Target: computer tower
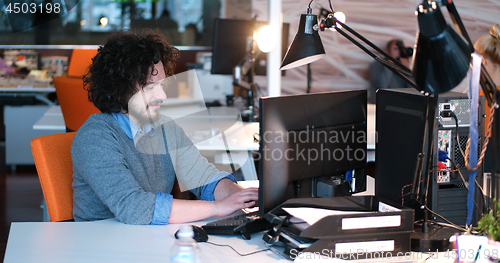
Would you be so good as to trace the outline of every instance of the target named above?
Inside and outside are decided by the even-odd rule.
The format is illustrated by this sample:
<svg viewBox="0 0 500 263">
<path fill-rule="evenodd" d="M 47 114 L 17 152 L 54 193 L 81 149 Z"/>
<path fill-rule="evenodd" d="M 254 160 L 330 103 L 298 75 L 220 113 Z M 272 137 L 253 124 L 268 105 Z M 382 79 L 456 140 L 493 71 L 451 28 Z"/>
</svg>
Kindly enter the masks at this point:
<svg viewBox="0 0 500 263">
<path fill-rule="evenodd" d="M 442 216 L 451 222 L 460 225 L 465 225 L 467 216 L 467 189 L 463 180 L 468 181 L 469 172 L 465 166 L 465 160 L 460 150 L 464 152 L 468 138 L 470 122 L 470 108 L 467 94 L 462 93 L 450 92 L 438 95 L 436 108 L 436 101 L 434 96 L 427 97 L 413 89 L 391 89 L 377 91 L 376 122 L 377 139 L 376 143 L 375 188 L 376 196 L 401 203 L 405 206 L 414 208 L 416 220 L 423 219 L 423 214 L 418 203 L 412 197 L 412 192 L 419 154 L 424 151 L 424 135 L 427 101 L 431 106 L 428 118 L 435 118 L 434 131 L 432 137 L 433 145 L 430 169 L 426 174 L 430 175 L 429 179 L 428 188 L 423 187 L 428 183 L 424 180 L 420 180 L 420 192 L 422 199 L 427 198 L 427 206 L 434 212 Z M 481 98 L 478 114 L 479 138 L 478 157 L 483 144 L 484 114 L 484 98 Z M 475 201 L 476 205 L 473 221 L 474 225 L 481 216 L 483 205 L 482 193 L 479 187 L 475 186 Z M 457 131 L 454 118 L 448 117 L 441 117 L 440 113 L 446 108 L 454 112 L 458 120 L 458 143 L 457 139 Z M 476 180 L 481 186 L 483 181 L 483 171 L 481 166 L 477 171 Z M 439 160 L 439 150 L 446 153 L 450 160 Z M 433 214 L 428 214 L 433 221 L 443 222 L 445 221 Z M 423 168 L 427 167 L 424 161 Z M 424 152 L 425 156 L 430 153 Z"/>
</svg>

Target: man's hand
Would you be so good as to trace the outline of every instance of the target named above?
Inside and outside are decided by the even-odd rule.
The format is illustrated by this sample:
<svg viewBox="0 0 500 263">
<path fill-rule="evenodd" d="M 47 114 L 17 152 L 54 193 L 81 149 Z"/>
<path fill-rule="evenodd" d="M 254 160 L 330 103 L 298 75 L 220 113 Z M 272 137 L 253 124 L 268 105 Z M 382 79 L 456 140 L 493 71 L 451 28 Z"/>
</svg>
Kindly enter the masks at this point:
<svg viewBox="0 0 500 263">
<path fill-rule="evenodd" d="M 239 191 L 244 188 L 239 185 L 235 183 L 232 180 L 225 178 L 221 180 L 220 180 L 216 186 L 213 193 L 214 194 L 214 198 L 216 201 L 225 198 L 230 195 Z"/>
<path fill-rule="evenodd" d="M 238 191 L 233 193 L 226 197 L 220 200 L 213 202 L 213 214 L 216 216 L 226 216 L 231 214 L 238 210 L 255 206 L 257 204 L 258 196 L 258 188 L 249 188 L 245 189 L 242 189 Z"/>
<path fill-rule="evenodd" d="M 226 216 L 231 214 L 238 210 L 255 206 L 257 204 L 258 196 L 258 188 L 248 188 L 244 189 L 240 186 L 229 179 L 221 179 L 214 190 L 214 197 L 215 201 L 187 200 L 173 199 L 169 222 L 170 223 L 183 223 L 201 220 L 215 216 Z"/>
</svg>

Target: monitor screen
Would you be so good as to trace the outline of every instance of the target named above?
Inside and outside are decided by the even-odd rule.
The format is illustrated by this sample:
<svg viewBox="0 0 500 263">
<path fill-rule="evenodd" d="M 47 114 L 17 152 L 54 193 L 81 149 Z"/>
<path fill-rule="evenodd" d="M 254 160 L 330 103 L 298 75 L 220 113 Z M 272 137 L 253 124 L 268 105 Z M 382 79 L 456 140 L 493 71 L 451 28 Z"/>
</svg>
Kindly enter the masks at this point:
<svg viewBox="0 0 500 263">
<path fill-rule="evenodd" d="M 212 61 L 211 74 L 233 74 L 234 67 L 238 65 L 247 53 L 247 47 L 251 41 L 254 31 L 267 24 L 267 22 L 257 21 L 254 27 L 255 21 L 251 20 L 223 19 L 215 19 L 213 43 L 212 48 Z M 256 75 L 266 75 L 267 54 L 255 50 L 255 62 L 254 66 Z M 288 47 L 288 38 L 289 24 L 284 22 L 282 32 L 282 58 L 283 58 Z"/>
<path fill-rule="evenodd" d="M 260 98 L 260 117 L 259 182 L 259 211 L 266 213 L 290 198 L 311 197 L 343 196 L 366 190 L 366 175 L 365 171 L 367 142 L 367 90 L 355 90 L 353 91 L 343 91 Z"/>
</svg>

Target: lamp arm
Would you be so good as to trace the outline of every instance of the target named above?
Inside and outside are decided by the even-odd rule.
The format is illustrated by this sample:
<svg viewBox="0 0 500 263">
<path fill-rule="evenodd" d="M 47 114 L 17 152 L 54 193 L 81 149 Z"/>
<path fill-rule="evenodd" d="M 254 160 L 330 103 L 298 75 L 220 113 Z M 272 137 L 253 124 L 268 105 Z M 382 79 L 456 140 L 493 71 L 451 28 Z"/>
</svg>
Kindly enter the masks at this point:
<svg viewBox="0 0 500 263">
<path fill-rule="evenodd" d="M 499 98 L 500 95 L 497 88 L 496 88 L 495 84 L 488 73 L 484 66 L 484 64 L 481 64 L 481 68 L 480 83 L 482 89 L 489 106 L 492 107 L 493 105 L 493 101 L 499 101 L 500 97 Z"/>
<path fill-rule="evenodd" d="M 494 102 L 496 102 L 500 101 L 500 93 L 496 87 L 495 83 L 493 81 L 489 75 L 483 64 L 481 66 L 480 84 L 488 104 L 491 108 L 494 104 Z"/>
<path fill-rule="evenodd" d="M 500 101 L 500 94 L 497 89 L 495 84 L 489 75 L 486 69 L 482 63 L 481 68 L 480 84 L 483 91 L 485 97 L 489 106 L 492 106 L 494 101 Z M 455 26 L 459 29 L 462 36 L 467 42 L 471 51 L 471 53 L 475 51 L 474 46 L 466 30 L 464 25 L 452 0 L 442 0 L 442 4 L 446 6 L 452 20 Z"/>
<path fill-rule="evenodd" d="M 496 175 L 498 175 L 498 166 L 500 147 L 500 140 L 498 134 L 500 126 L 499 117 L 499 109 L 495 108 L 495 117 L 492 124 L 491 147 L 492 156 L 491 167 L 492 174 L 496 174 L 492 178 L 490 193 L 492 199 L 499 199 L 498 188 L 495 186 L 499 183 Z M 481 65 L 480 80 L 480 84 L 489 106 L 493 107 L 496 102 L 500 101 L 500 94 L 495 84 L 489 75 L 483 63 Z M 466 40 L 469 46 L 471 53 L 475 51 L 474 46 L 467 32 L 452 0 L 441 0 L 446 2 L 445 4 L 454 24 L 459 28 L 462 35 Z M 495 205 L 492 205 L 493 213 L 497 213 Z"/>
<path fill-rule="evenodd" d="M 332 14 L 331 16 L 334 21 L 333 25 L 335 26 L 336 30 L 340 32 L 341 30 L 337 25 L 336 27 L 337 22 L 339 24 L 349 32 L 369 46 L 378 52 L 383 55 L 383 57 L 389 60 L 394 63 L 397 67 L 397 70 L 402 72 L 404 74 L 411 76 L 412 73 L 410 69 L 404 65 L 398 60 L 391 56 L 386 52 L 378 47 L 378 46 L 374 44 L 364 37 L 348 26 L 335 18 Z M 358 44 L 360 43 L 355 43 L 354 39 L 348 39 L 367 53 L 373 57 L 364 46 L 360 45 Z M 347 38 L 344 33 L 343 36 Z"/>
<path fill-rule="evenodd" d="M 383 59 L 378 56 L 377 55 L 374 59 L 390 70 L 395 74 L 397 75 L 407 83 L 410 85 L 414 88 L 418 90 L 418 87 L 412 76 L 410 76 L 399 71 L 400 70 L 391 63 L 386 60 Z"/>
<path fill-rule="evenodd" d="M 336 27 L 336 29 L 339 33 L 377 61 L 390 70 L 414 88 L 417 89 L 419 88 L 411 75 L 411 70 L 404 65 L 396 59 L 391 56 L 384 51 L 379 48 L 371 42 L 343 23 L 333 18 L 335 22 L 339 23 L 340 25 L 352 34 L 365 43 L 382 54 L 384 58 L 382 58 L 371 51 L 351 36 L 345 32 L 340 28 Z M 385 60 L 385 58 L 390 61 Z"/>
<path fill-rule="evenodd" d="M 460 34 L 462 35 L 467 42 L 471 51 L 471 53 L 474 52 L 474 47 L 472 42 L 459 15 L 455 5 L 453 1 L 451 0 L 441 0 L 445 2 L 446 3 L 441 3 L 446 6 L 452 20 L 455 26 L 460 30 Z"/>
</svg>

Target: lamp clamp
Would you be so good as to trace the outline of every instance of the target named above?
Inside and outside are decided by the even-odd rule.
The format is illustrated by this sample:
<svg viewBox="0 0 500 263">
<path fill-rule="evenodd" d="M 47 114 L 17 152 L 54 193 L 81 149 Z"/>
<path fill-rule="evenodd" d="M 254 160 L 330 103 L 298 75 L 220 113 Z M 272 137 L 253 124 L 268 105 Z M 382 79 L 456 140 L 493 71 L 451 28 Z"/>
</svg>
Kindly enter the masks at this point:
<svg viewBox="0 0 500 263">
<path fill-rule="evenodd" d="M 326 18 L 327 19 L 322 19 L 319 24 L 320 30 L 323 31 L 326 29 L 324 28 L 330 28 L 335 27 L 336 18 L 335 18 L 333 13 L 329 13 Z"/>
</svg>

